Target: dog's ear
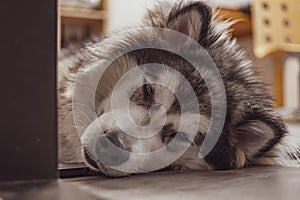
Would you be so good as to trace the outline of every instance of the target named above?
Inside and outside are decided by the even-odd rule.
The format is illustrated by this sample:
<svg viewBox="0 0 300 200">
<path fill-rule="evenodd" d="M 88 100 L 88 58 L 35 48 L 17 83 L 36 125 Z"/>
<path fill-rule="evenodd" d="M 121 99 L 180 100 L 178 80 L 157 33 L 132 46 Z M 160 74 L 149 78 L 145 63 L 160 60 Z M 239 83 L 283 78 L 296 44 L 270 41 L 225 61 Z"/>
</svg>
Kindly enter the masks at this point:
<svg viewBox="0 0 300 200">
<path fill-rule="evenodd" d="M 203 37 L 209 29 L 211 21 L 212 15 L 212 9 L 207 5 L 205 3 L 200 1 L 194 2 L 184 3 L 182 0 L 182 3 L 180 3 L 172 8 L 168 17 L 167 24 L 167 28 L 180 32 L 192 38 L 197 41 L 200 41 L 201 37 Z"/>
<path fill-rule="evenodd" d="M 245 154 L 247 158 L 252 158 L 252 157 L 261 153 L 267 149 L 271 148 L 272 142 L 271 142 L 276 136 L 274 131 L 271 127 L 264 123 L 265 122 L 260 121 L 252 120 L 254 121 L 249 121 L 239 126 L 236 130 L 236 134 L 237 144 Z"/>
</svg>

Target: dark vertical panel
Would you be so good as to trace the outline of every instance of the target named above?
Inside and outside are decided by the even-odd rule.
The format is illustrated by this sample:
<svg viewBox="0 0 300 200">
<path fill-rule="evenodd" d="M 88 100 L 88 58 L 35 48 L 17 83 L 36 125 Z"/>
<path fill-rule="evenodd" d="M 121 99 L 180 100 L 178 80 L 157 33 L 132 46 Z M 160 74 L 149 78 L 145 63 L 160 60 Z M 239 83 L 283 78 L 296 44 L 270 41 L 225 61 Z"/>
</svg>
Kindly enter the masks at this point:
<svg viewBox="0 0 300 200">
<path fill-rule="evenodd" d="M 56 178 L 56 138 L 56 67 L 56 0 L 34 0 L 24 1 L 10 0 L 8 1 L 1 1 L 0 10 L 0 77 L 0 104 L 1 108 L 0 123 L 0 180 L 41 179 Z"/>
</svg>

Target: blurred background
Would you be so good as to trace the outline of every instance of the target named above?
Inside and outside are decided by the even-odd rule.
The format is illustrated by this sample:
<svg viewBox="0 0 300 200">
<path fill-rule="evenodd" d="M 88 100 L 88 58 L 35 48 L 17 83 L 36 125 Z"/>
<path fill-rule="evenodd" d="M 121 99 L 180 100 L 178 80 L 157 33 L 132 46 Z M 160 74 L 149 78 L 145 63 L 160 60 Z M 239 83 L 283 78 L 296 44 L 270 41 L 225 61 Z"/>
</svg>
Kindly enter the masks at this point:
<svg viewBox="0 0 300 200">
<path fill-rule="evenodd" d="M 254 62 L 254 67 L 261 73 L 261 77 L 267 84 L 267 86 L 274 98 L 276 106 L 283 109 L 283 115 L 289 120 L 299 119 L 298 115 L 299 97 L 299 61 L 297 52 L 300 51 L 299 44 L 300 30 L 297 21 L 300 17 L 300 0 L 291 0 L 287 1 L 279 0 L 237 0 L 233 1 L 223 0 L 208 0 L 209 4 L 214 5 L 219 16 L 225 20 L 229 19 L 238 20 L 236 24 L 231 27 L 233 31 L 233 37 L 236 37 L 241 47 L 245 49 L 248 55 Z M 58 9 L 59 17 L 58 30 L 59 48 L 73 48 L 92 35 L 101 35 L 106 33 L 138 24 L 145 13 L 147 8 L 154 4 L 155 0 L 60 0 Z M 168 0 L 173 2 L 176 0 Z"/>
</svg>

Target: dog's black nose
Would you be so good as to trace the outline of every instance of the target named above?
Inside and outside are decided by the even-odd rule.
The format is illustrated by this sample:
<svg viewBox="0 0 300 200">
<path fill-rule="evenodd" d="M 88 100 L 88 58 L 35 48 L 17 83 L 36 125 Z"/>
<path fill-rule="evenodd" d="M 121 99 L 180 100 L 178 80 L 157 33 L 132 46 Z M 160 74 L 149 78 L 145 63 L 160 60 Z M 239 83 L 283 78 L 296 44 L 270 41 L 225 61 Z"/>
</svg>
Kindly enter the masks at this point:
<svg viewBox="0 0 300 200">
<path fill-rule="evenodd" d="M 97 144 L 96 145 L 96 152 L 98 160 L 104 164 L 104 165 L 113 166 L 117 166 L 123 163 L 128 160 L 129 156 L 129 152 L 123 150 L 123 146 L 119 140 L 118 137 L 118 133 L 109 133 L 109 134 L 101 136 L 98 140 Z"/>
</svg>

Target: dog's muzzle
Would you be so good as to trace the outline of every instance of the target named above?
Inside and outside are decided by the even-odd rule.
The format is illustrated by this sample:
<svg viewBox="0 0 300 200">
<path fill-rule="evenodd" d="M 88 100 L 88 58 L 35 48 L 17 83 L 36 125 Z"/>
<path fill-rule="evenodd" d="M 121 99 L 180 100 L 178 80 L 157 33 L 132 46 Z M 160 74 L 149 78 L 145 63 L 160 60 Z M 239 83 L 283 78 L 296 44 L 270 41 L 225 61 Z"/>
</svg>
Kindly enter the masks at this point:
<svg viewBox="0 0 300 200">
<path fill-rule="evenodd" d="M 129 152 L 127 152 L 124 148 L 124 147 L 118 138 L 118 133 L 116 132 L 111 132 L 113 133 L 108 133 L 99 137 L 94 150 L 95 154 L 96 155 L 91 155 L 87 153 L 84 153 L 89 157 L 93 157 L 102 164 L 108 166 L 116 166 L 120 165 L 125 162 L 129 159 Z M 95 163 L 89 159 L 85 159 L 93 166 L 95 166 Z"/>
</svg>

